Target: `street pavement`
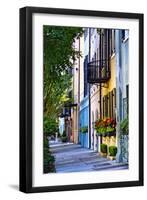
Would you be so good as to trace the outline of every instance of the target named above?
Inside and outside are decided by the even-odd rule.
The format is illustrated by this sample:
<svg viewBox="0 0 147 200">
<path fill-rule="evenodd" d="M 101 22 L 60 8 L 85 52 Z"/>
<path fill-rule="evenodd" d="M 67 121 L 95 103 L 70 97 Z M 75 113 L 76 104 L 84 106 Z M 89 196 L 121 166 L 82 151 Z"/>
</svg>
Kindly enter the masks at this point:
<svg viewBox="0 0 147 200">
<path fill-rule="evenodd" d="M 77 172 L 91 171 L 110 170 L 121 170 L 128 169 L 128 165 L 123 163 L 116 163 L 116 161 L 115 160 L 111 161 L 108 159 L 100 156 L 100 154 L 89 149 L 83 148 L 78 144 L 68 143 L 54 142 L 50 142 L 50 149 L 53 154 L 55 157 L 55 162 L 56 172 L 58 173 Z"/>
</svg>

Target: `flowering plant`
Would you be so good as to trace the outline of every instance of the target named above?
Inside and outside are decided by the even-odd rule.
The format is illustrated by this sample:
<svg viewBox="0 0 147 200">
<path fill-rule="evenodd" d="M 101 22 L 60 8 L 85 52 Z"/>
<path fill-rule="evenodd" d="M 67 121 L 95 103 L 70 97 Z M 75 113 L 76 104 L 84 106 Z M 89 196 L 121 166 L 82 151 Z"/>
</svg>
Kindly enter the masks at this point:
<svg viewBox="0 0 147 200">
<path fill-rule="evenodd" d="M 84 126 L 80 128 L 80 132 L 85 133 L 89 132 L 88 131 L 88 126 Z"/>
<path fill-rule="evenodd" d="M 115 119 L 109 118 L 105 118 L 107 119 L 98 119 L 95 123 L 95 128 L 97 133 L 102 134 L 113 132 L 116 130 L 116 123 Z"/>
</svg>

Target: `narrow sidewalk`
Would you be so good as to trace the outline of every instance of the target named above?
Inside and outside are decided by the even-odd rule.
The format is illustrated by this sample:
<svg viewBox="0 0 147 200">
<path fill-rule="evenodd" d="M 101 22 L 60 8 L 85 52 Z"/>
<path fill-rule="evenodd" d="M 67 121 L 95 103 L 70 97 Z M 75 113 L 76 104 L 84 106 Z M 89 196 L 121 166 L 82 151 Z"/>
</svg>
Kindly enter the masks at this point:
<svg viewBox="0 0 147 200">
<path fill-rule="evenodd" d="M 83 148 L 78 144 L 68 143 L 55 142 L 51 142 L 50 145 L 50 149 L 55 157 L 55 162 L 56 172 L 58 173 L 77 172 L 88 171 L 117 170 L 121 170 L 128 169 L 128 165 L 123 163 L 116 163 L 116 161 L 111 161 L 106 158 L 102 157 L 96 152 L 93 152 L 95 151 L 89 149 Z"/>
</svg>

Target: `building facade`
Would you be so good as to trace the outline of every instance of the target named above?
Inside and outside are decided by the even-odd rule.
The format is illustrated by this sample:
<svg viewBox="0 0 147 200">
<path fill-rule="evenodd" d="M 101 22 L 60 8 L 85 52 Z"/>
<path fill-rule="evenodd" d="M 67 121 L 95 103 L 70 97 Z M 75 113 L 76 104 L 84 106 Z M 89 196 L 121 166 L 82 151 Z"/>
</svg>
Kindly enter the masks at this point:
<svg viewBox="0 0 147 200">
<path fill-rule="evenodd" d="M 104 143 L 105 144 L 109 147 L 110 146 L 116 146 L 116 132 L 114 135 L 110 136 L 106 136 L 104 137 L 97 134 L 94 126 L 96 121 L 100 119 L 112 118 L 115 119 L 116 117 L 116 68 L 115 45 L 115 30 L 101 29 L 91 29 L 90 52 L 90 60 L 88 68 L 89 68 L 89 77 L 88 77 L 90 85 L 90 94 L 91 114 L 91 118 L 90 122 L 91 126 L 91 149 L 95 149 L 93 150 L 100 152 L 100 144 Z"/>
<path fill-rule="evenodd" d="M 118 92 L 116 93 L 117 99 L 117 125 L 118 123 L 117 128 L 118 138 L 119 138 L 117 142 L 118 148 L 117 161 L 120 162 L 128 162 L 128 150 L 129 146 L 128 145 L 128 141 L 129 137 L 128 134 L 121 135 L 121 130 L 120 125 L 122 121 L 128 117 L 129 109 L 129 31 L 127 30 L 116 30 L 116 42 L 115 40 L 116 46 L 116 62 L 117 74 L 116 78 L 117 86 L 116 91 Z"/>
<path fill-rule="evenodd" d="M 83 60 L 83 65 L 81 65 L 80 72 L 80 100 L 79 105 L 80 103 L 79 116 L 79 142 L 81 145 L 82 146 L 88 148 L 89 146 L 89 94 L 87 78 L 87 66 L 89 58 L 89 30 L 88 28 L 84 28 L 84 34 L 82 40 L 83 38 L 83 44 L 81 47 L 82 56 Z"/>
<path fill-rule="evenodd" d="M 119 162 L 128 162 L 128 133 L 124 136 L 121 135 L 121 122 L 128 117 L 129 109 L 129 71 L 128 49 L 129 47 L 129 32 L 125 30 L 105 29 L 93 28 L 84 28 L 83 36 L 75 40 L 74 44 L 74 48 L 82 54 L 75 62 L 72 72 L 72 91 L 73 105 L 70 110 L 70 118 L 68 121 L 69 126 L 66 125 L 66 119 L 65 122 L 65 132 L 67 127 L 69 133 L 70 131 L 69 141 L 81 144 L 82 147 L 89 148 L 97 152 L 101 152 L 101 144 L 105 144 L 109 150 L 109 146 L 117 147 L 117 153 L 116 160 Z M 115 130 L 106 134 L 99 134 L 96 130 L 95 125 L 98 120 L 106 120 L 115 121 Z"/>
</svg>

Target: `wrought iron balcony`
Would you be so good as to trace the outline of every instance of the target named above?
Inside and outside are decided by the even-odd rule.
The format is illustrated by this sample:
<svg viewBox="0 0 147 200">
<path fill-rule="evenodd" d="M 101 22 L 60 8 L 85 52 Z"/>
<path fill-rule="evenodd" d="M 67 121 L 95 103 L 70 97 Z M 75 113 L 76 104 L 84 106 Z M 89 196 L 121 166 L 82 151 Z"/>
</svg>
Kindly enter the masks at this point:
<svg viewBox="0 0 147 200">
<path fill-rule="evenodd" d="M 107 60 L 94 60 L 96 61 L 89 62 L 87 68 L 87 79 L 88 83 L 103 83 L 107 82 L 110 78 L 111 73 L 110 75 L 109 61 Z"/>
</svg>

